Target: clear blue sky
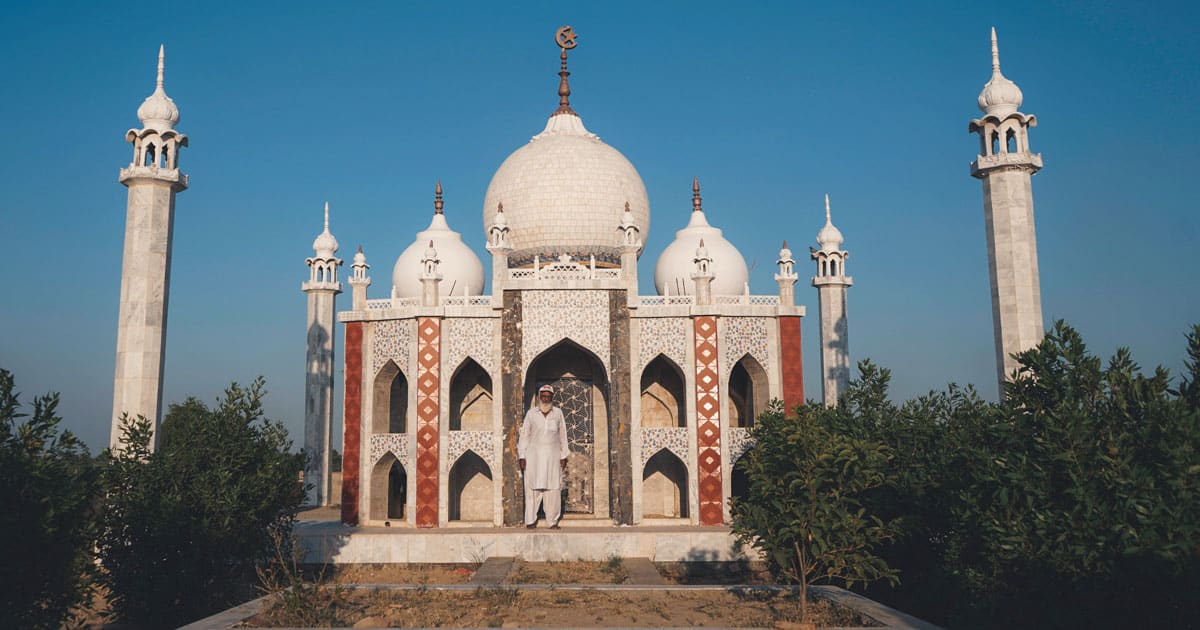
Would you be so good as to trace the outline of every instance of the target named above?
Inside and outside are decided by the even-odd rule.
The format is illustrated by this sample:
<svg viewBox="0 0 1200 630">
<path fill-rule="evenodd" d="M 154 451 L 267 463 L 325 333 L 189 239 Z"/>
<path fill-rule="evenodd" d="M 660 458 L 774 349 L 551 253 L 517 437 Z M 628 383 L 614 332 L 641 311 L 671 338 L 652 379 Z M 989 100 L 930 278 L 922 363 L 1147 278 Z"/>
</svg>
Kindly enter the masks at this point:
<svg viewBox="0 0 1200 630">
<path fill-rule="evenodd" d="M 651 199 L 652 224 L 641 268 L 643 292 L 652 291 L 653 262 L 690 211 L 690 178 L 700 175 L 707 215 L 751 261 L 754 293 L 775 293 L 773 262 L 783 237 L 801 254 L 823 224 L 822 195 L 829 192 L 856 282 L 849 295 L 851 358 L 869 357 L 894 370 L 894 397 L 905 398 L 953 382 L 977 384 L 986 397 L 996 396 L 981 187 L 967 172 L 979 143 L 966 129 L 989 73 L 988 28 L 998 27 L 1004 73 L 1025 91 L 1024 111 L 1039 116 L 1031 140 L 1047 166 L 1033 179 L 1045 323 L 1066 318 L 1102 356 L 1125 344 L 1143 366 L 1182 367 L 1185 328 L 1200 318 L 1197 200 L 1200 74 L 1195 45 L 1196 3 L 890 3 L 850 8 L 852 3 L 477 3 L 275 3 L 15 3 L 0 10 L 0 42 L 5 98 L 0 99 L 0 229 L 7 249 L 0 317 L 0 367 L 14 371 L 25 401 L 50 389 L 62 392 L 65 423 L 96 450 L 107 444 L 126 191 L 115 179 L 131 154 L 122 137 L 153 85 L 157 46 L 167 44 L 167 90 L 182 110 L 181 130 L 192 140 L 181 161 L 193 184 L 177 200 L 164 400 L 194 395 L 211 403 L 229 381 L 267 376 L 270 414 L 301 435 L 305 345 L 305 264 L 327 199 L 344 259 L 363 243 L 375 278 L 370 297 L 386 297 L 393 260 L 428 223 L 434 179 L 444 181 L 448 219 L 487 263 L 480 206 L 491 175 L 505 157 L 541 129 L 557 102 L 555 28 L 571 23 L 581 38 L 571 58 L 572 104 L 591 130 L 625 154 L 640 171 Z M 804 323 L 807 393 L 819 397 L 816 293 L 804 279 L 797 287 L 798 301 L 810 308 Z"/>
</svg>

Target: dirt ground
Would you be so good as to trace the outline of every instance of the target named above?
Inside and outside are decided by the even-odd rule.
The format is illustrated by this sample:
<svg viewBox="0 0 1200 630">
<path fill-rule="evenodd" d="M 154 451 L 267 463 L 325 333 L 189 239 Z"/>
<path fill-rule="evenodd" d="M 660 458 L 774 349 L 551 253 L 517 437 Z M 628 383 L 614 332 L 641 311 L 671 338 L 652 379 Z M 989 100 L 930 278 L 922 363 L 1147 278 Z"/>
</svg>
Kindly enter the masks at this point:
<svg viewBox="0 0 1200 630">
<path fill-rule="evenodd" d="M 374 591 L 327 588 L 317 606 L 331 613 L 325 622 L 335 625 L 366 627 L 500 627 L 516 625 L 538 627 L 605 627 L 712 626 L 771 627 L 776 621 L 795 621 L 799 619 L 799 600 L 797 595 L 752 591 L 733 593 L 723 591 L 659 592 L 633 591 L 521 591 L 511 588 L 493 587 L 467 591 Z M 810 601 L 810 620 L 820 627 L 877 625 L 853 612 L 822 600 Z M 276 605 L 247 620 L 247 624 L 281 628 L 296 624 L 285 605 Z"/>
<path fill-rule="evenodd" d="M 475 573 L 476 566 L 466 564 L 354 564 L 330 566 L 326 571 L 326 576 L 331 582 L 341 584 L 402 584 L 406 585 L 453 584 L 467 584 Z M 314 577 L 310 571 L 310 579 Z"/>
<path fill-rule="evenodd" d="M 628 582 L 628 574 L 618 559 L 607 562 L 589 562 L 585 561 L 532 563 L 518 560 L 504 583 L 509 584 L 622 584 Z"/>
</svg>

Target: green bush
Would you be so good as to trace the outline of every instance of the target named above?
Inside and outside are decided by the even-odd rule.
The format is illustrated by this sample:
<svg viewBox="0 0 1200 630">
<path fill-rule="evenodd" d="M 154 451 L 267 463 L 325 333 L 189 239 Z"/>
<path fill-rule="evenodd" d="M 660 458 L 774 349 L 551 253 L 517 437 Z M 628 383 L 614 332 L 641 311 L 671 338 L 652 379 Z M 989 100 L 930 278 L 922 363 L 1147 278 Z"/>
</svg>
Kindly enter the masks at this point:
<svg viewBox="0 0 1200 630">
<path fill-rule="evenodd" d="M 291 444 L 281 423 L 263 418 L 262 402 L 265 392 L 261 377 L 246 389 L 234 383 L 214 410 L 193 398 L 171 406 L 160 428 L 159 448 L 151 453 L 150 423 L 143 418 L 123 420 L 122 448 L 106 457 L 103 476 L 106 492 L 98 547 L 113 607 L 121 620 L 143 628 L 177 625 L 246 597 L 256 564 L 273 555 L 272 537 L 290 529 L 304 496 L 298 478 L 303 466 L 303 457 L 289 452 Z"/>
<path fill-rule="evenodd" d="M 896 573 L 873 551 L 893 536 L 892 525 L 865 511 L 863 496 L 885 484 L 889 454 L 884 444 L 838 431 L 837 412 L 814 404 L 798 409 L 796 418 L 787 418 L 777 400 L 759 417 L 750 433 L 756 446 L 739 462 L 748 480 L 747 494 L 732 501 L 733 530 L 741 542 L 758 548 L 785 578 L 800 585 L 802 617 L 807 617 L 807 587 L 813 583 L 834 580 L 849 585 L 894 577 Z"/>
<path fill-rule="evenodd" d="M 84 445 L 68 431 L 57 431 L 61 418 L 55 413 L 60 398 L 54 393 L 34 398 L 31 414 L 20 413 L 19 397 L 14 392 L 14 379 L 11 373 L 0 368 L 0 544 L 0 628 L 58 628 L 65 622 L 72 607 L 83 604 L 90 594 L 95 571 L 91 553 L 95 529 L 93 501 L 97 495 L 97 475 Z"/>
</svg>

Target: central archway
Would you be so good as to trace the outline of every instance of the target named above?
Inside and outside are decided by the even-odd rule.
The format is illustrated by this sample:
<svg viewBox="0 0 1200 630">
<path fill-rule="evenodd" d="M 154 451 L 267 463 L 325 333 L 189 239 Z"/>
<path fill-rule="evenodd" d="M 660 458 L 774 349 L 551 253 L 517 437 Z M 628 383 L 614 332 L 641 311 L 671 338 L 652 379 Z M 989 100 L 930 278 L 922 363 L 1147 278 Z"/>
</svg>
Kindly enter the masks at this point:
<svg viewBox="0 0 1200 630">
<path fill-rule="evenodd" d="M 564 483 L 563 509 L 565 514 L 585 515 L 602 518 L 609 517 L 608 425 L 609 387 L 606 368 L 596 355 L 568 339 L 564 339 L 546 350 L 532 361 L 526 373 L 524 389 L 524 409 L 529 409 L 535 402 L 537 389 L 547 383 L 555 388 L 554 404 L 562 408 L 567 426 L 567 434 L 570 451 Z"/>
</svg>

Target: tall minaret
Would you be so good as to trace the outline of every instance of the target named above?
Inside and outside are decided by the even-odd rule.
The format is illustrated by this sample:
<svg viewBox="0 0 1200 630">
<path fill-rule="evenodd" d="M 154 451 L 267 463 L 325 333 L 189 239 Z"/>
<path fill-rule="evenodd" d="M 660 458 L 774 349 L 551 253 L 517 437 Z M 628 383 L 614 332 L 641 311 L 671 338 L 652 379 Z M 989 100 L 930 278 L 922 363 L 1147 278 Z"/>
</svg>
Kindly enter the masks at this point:
<svg viewBox="0 0 1200 630">
<path fill-rule="evenodd" d="M 817 262 L 817 275 L 812 278 L 812 285 L 818 289 L 821 335 L 821 350 L 823 393 L 824 404 L 831 407 L 836 405 L 840 396 L 848 387 L 850 372 L 848 345 L 847 290 L 853 283 L 852 277 L 845 275 L 845 262 L 849 253 L 840 249 L 844 239 L 840 231 L 832 224 L 829 199 L 827 194 L 825 200 L 826 223 L 816 237 L 820 250 L 811 250 L 811 258 Z"/>
<path fill-rule="evenodd" d="M 305 395 L 305 432 L 304 451 L 308 457 L 305 472 L 305 482 L 309 487 L 306 504 L 321 506 L 328 505 L 330 497 L 330 447 L 332 420 L 333 386 L 333 364 L 335 329 L 335 301 L 342 288 L 337 279 L 337 269 L 344 262 L 335 256 L 339 245 L 329 230 L 329 207 L 327 202 L 324 208 L 324 229 L 313 242 L 314 256 L 306 259 L 310 272 L 309 280 L 301 285 L 307 296 L 307 349 Z"/>
<path fill-rule="evenodd" d="M 164 90 L 164 50 L 160 45 L 156 88 L 137 110 L 143 129 L 130 129 L 125 140 L 133 144 L 133 157 L 129 166 L 119 171 L 119 182 L 128 187 L 127 208 L 121 283 L 110 447 L 120 448 L 120 417 L 127 412 L 130 417 L 142 416 L 151 421 L 154 431 L 151 448 L 155 447 L 161 414 L 163 370 L 164 366 L 175 195 L 188 187 L 188 177 L 178 169 L 179 148 L 188 146 L 187 136 L 174 130 L 180 118 L 179 110 Z"/>
<path fill-rule="evenodd" d="M 1028 130 L 1037 124 L 1036 117 L 1018 112 L 1023 97 L 1020 89 L 1001 74 L 995 28 L 991 31 L 992 76 L 978 97 L 978 105 L 985 115 L 969 123 L 969 131 L 980 135 L 980 153 L 971 165 L 971 175 L 983 181 L 984 203 L 997 370 L 1001 397 L 1006 379 L 1017 369 L 1017 363 L 1010 355 L 1034 347 L 1044 337 L 1031 184 L 1031 176 L 1042 167 L 1041 155 L 1030 152 Z"/>
</svg>

